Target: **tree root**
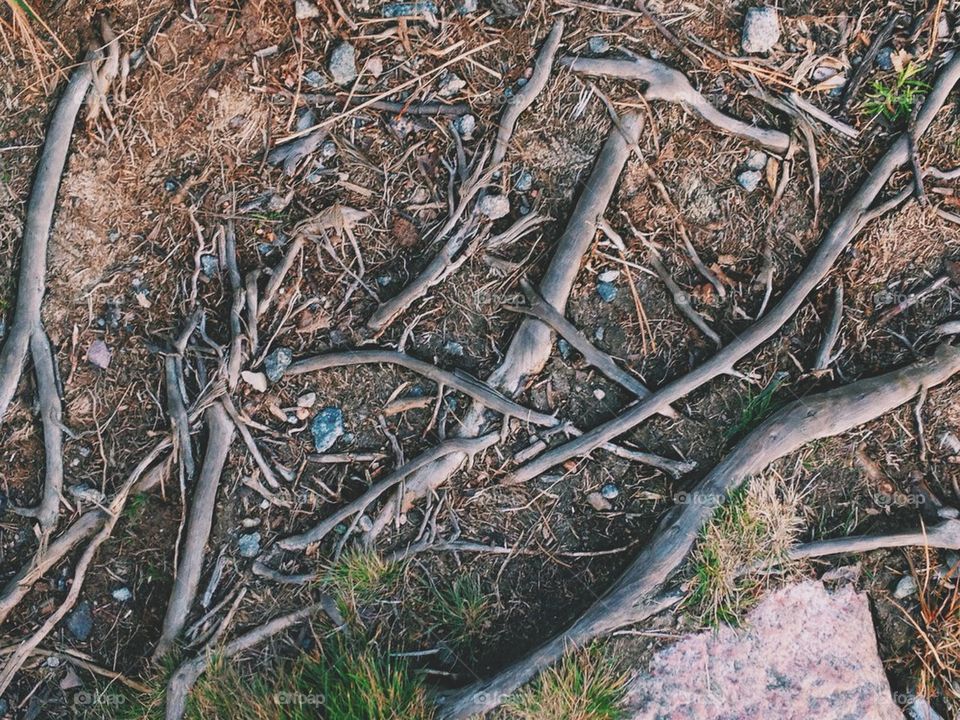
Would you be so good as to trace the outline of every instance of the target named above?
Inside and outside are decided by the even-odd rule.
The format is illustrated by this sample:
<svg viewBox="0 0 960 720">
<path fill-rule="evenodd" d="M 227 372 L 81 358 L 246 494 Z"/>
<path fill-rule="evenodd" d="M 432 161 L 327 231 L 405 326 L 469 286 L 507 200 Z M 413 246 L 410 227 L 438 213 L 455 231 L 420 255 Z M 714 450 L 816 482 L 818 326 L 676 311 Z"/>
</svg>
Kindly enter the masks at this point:
<svg viewBox="0 0 960 720">
<path fill-rule="evenodd" d="M 843 306 L 844 300 L 843 283 L 839 281 L 834 292 L 832 309 L 829 322 L 825 330 L 818 349 L 814 365 L 814 370 L 826 370 L 833 360 L 833 350 L 838 337 L 843 314 Z"/>
<path fill-rule="evenodd" d="M 768 313 L 743 332 L 740 336 L 695 370 L 667 385 L 618 416 L 576 439 L 549 451 L 514 472 L 517 481 L 528 481 L 551 467 L 568 459 L 588 453 L 625 432 L 720 374 L 732 372 L 734 364 L 775 334 L 787 322 L 829 271 L 838 256 L 862 227 L 862 219 L 871 212 L 871 205 L 893 172 L 909 160 L 909 143 L 906 135 L 901 135 L 878 161 L 863 183 L 831 225 L 810 262 L 791 287 Z M 941 70 L 918 116 L 916 129 L 918 135 L 927 129 L 960 76 L 960 53 Z"/>
<path fill-rule="evenodd" d="M 647 605 L 681 565 L 692 548 L 701 529 L 732 490 L 774 461 L 817 439 L 837 435 L 883 415 L 910 400 L 922 388 L 931 388 L 948 380 L 960 370 L 960 347 L 940 345 L 933 357 L 879 377 L 863 380 L 795 402 L 771 416 L 739 443 L 688 495 L 685 504 L 676 506 L 664 517 L 650 542 L 613 586 L 566 631 L 547 642 L 488 681 L 483 681 L 441 698 L 441 717 L 449 719 L 466 717 L 492 709 L 537 672 L 553 663 L 572 647 L 578 647 L 596 637 L 649 616 Z"/>
<path fill-rule="evenodd" d="M 7 337 L 0 352 L 0 422 L 1 424 L 18 385 L 31 336 L 40 325 L 40 310 L 45 288 L 48 240 L 59 187 L 76 117 L 93 77 L 91 62 L 82 62 L 74 71 L 53 112 L 44 142 L 26 211 L 21 252 L 20 270 L 15 310 Z"/>
<path fill-rule="evenodd" d="M 223 470 L 233 437 L 234 426 L 223 407 L 218 403 L 214 403 L 204 413 L 208 430 L 207 446 L 203 464 L 194 489 L 182 555 L 179 562 L 174 583 L 163 624 L 163 629 L 153 656 L 159 658 L 167 654 L 177 639 L 185 624 L 199 584 L 206 544 L 210 534 L 217 491 Z"/>
<path fill-rule="evenodd" d="M 806 543 L 791 549 L 788 553 L 789 560 L 806 559 L 834 555 L 869 552 L 874 550 L 916 546 L 956 550 L 960 550 L 960 520 L 949 519 L 931 527 L 919 530 L 888 534 L 847 537 L 823 540 Z"/>
<path fill-rule="evenodd" d="M 293 363 L 286 369 L 285 376 L 292 376 L 330 368 L 366 364 L 395 364 L 413 371 L 435 382 L 463 393 L 496 412 L 541 426 L 553 426 L 560 422 L 553 416 L 523 407 L 483 382 L 464 373 L 446 371 L 426 362 L 402 353 L 386 350 L 373 350 L 359 349 L 325 354 L 303 359 Z"/>
<path fill-rule="evenodd" d="M 785 153 L 789 145 L 789 136 L 783 132 L 754 126 L 720 112 L 699 92 L 695 90 L 684 74 L 658 61 L 635 55 L 632 60 L 592 59 L 573 56 L 563 56 L 558 63 L 574 72 L 595 76 L 596 75 L 644 81 L 649 86 L 641 93 L 646 100 L 659 100 L 681 104 L 721 131 L 759 145 L 779 155 Z"/>
</svg>

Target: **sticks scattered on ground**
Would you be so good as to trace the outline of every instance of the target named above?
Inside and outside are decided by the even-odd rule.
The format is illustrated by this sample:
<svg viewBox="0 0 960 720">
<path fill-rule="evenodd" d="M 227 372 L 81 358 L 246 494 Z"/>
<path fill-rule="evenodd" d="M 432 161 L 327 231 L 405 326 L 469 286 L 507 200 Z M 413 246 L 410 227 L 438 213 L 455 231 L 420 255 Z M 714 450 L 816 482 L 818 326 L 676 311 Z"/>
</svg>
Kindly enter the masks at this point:
<svg viewBox="0 0 960 720">
<path fill-rule="evenodd" d="M 681 104 L 721 131 L 757 144 L 780 156 L 788 149 L 789 137 L 781 131 L 756 127 L 718 111 L 701 93 L 694 89 L 684 74 L 658 61 L 635 55 L 632 60 L 596 59 L 567 56 L 560 58 L 560 64 L 578 73 L 595 76 L 604 76 L 643 81 L 649 86 L 641 93 L 646 100 L 659 100 Z"/>
<path fill-rule="evenodd" d="M 648 243 L 649 262 L 654 271 L 667 288 L 671 295 L 674 304 L 680 312 L 692 322 L 698 329 L 718 346 L 722 346 L 722 342 L 718 334 L 707 324 L 705 320 L 693 307 L 689 294 L 676 283 L 663 263 L 659 251 Z"/>
<path fill-rule="evenodd" d="M 868 176 L 828 229 L 812 259 L 793 285 L 767 314 L 748 328 L 735 340 L 698 368 L 664 387 L 618 416 L 576 439 L 549 451 L 517 470 L 515 474 L 518 481 L 528 481 L 558 463 L 589 452 L 632 428 L 655 413 L 717 376 L 732 371 L 734 364 L 776 333 L 796 311 L 829 271 L 835 260 L 862 227 L 861 219 L 871 211 L 871 206 L 893 172 L 909 160 L 908 139 L 902 134 L 877 162 Z M 928 128 L 960 77 L 960 53 L 945 65 L 936 79 L 918 116 L 917 129 L 919 134 Z"/>
<path fill-rule="evenodd" d="M 842 282 L 838 282 L 833 294 L 833 302 L 829 322 L 825 330 L 818 349 L 814 365 L 814 370 L 826 370 L 833 360 L 833 350 L 836 344 L 839 333 L 843 312 L 844 294 Z"/>
<path fill-rule="evenodd" d="M 874 66 L 875 61 L 880 51 L 890 40 L 897 25 L 901 22 L 903 17 L 901 13 L 897 12 L 892 15 L 873 39 L 868 49 L 860 61 L 844 88 L 840 103 L 840 108 L 845 111 L 856 96 L 868 73 Z"/>
<path fill-rule="evenodd" d="M 614 585 L 567 630 L 544 644 L 488 681 L 481 681 L 442 698 L 442 718 L 464 718 L 490 710 L 537 672 L 550 665 L 573 647 L 579 647 L 600 635 L 649 617 L 649 606 L 663 586 L 682 564 L 704 525 L 731 491 L 775 460 L 796 450 L 811 441 L 839 434 L 880 416 L 910 400 L 921 388 L 938 386 L 960 371 L 960 347 L 940 346 L 933 357 L 879 377 L 864 380 L 795 402 L 771 416 L 739 443 L 688 495 L 688 501 L 673 508 L 663 519 L 653 538 Z"/>
</svg>

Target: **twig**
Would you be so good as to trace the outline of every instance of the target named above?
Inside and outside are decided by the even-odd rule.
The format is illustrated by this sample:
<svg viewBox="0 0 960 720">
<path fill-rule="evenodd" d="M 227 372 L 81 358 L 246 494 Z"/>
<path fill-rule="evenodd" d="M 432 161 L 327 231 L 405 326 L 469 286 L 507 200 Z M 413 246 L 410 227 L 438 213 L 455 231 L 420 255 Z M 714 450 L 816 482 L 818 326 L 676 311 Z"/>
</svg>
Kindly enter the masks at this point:
<svg viewBox="0 0 960 720">
<path fill-rule="evenodd" d="M 740 334 L 739 338 L 692 372 L 665 386 L 615 418 L 586 433 L 581 437 L 551 450 L 516 471 L 516 475 L 523 481 L 530 480 L 554 465 L 589 452 L 632 428 L 653 414 L 719 375 L 729 372 L 738 361 L 778 331 L 796 311 L 829 271 L 837 257 L 862 227 L 861 221 L 893 172 L 908 161 L 908 145 L 906 137 L 901 135 L 877 162 L 870 173 L 828 229 L 810 262 L 791 287 L 768 313 Z M 960 76 L 960 53 L 943 67 L 930 92 L 918 117 L 917 128 L 919 134 L 928 128 Z"/>
<path fill-rule="evenodd" d="M 804 113 L 826 125 L 837 132 L 853 139 L 859 138 L 859 131 L 849 124 L 836 119 L 818 107 L 809 102 L 801 96 L 796 91 L 788 91 L 785 96 L 789 103 Z"/>
<path fill-rule="evenodd" d="M 298 235 L 289 244 L 280 262 L 273 270 L 264 292 L 257 305 L 256 312 L 258 317 L 263 316 L 269 310 L 284 279 L 303 249 L 304 239 L 303 235 Z"/>
<path fill-rule="evenodd" d="M 210 647 L 205 648 L 194 658 L 181 664 L 170 678 L 166 687 L 165 700 L 165 720 L 180 720 L 186 711 L 188 696 L 197 680 L 203 675 L 214 656 L 224 659 L 229 659 L 242 652 L 261 643 L 279 633 L 321 611 L 339 616 L 330 598 L 325 599 L 288 614 L 270 620 L 239 636 L 214 653 Z"/>
<path fill-rule="evenodd" d="M 594 367 L 607 377 L 640 398 L 649 396 L 650 390 L 632 375 L 619 367 L 611 356 L 595 347 L 571 322 L 544 299 L 529 281 L 521 279 L 521 287 L 528 301 L 529 306 L 516 306 L 508 305 L 505 309 L 526 314 L 539 320 L 553 329 L 584 357 L 587 363 Z M 670 408 L 663 415 L 673 418 L 677 417 L 676 412 Z"/>
<path fill-rule="evenodd" d="M 589 75 L 599 75 L 646 82 L 648 86 L 641 94 L 648 100 L 659 100 L 682 104 L 719 130 L 760 145 L 777 154 L 783 154 L 787 149 L 790 140 L 785 133 L 775 130 L 756 127 L 720 112 L 696 90 L 692 86 L 684 74 L 658 61 L 635 55 L 632 60 L 592 59 L 569 56 L 562 57 L 559 62 L 573 71 Z"/>
<path fill-rule="evenodd" d="M 829 322 L 825 330 L 820 343 L 814 364 L 814 370 L 826 370 L 833 360 L 832 353 L 837 340 L 842 319 L 844 298 L 843 283 L 839 282 L 836 287 L 833 296 L 833 304 Z"/>
<path fill-rule="evenodd" d="M 243 282 L 241 278 L 237 258 L 235 225 L 231 218 L 227 223 L 224 233 L 224 253 L 230 284 L 233 294 L 229 320 L 231 340 L 227 369 L 228 390 L 233 391 L 238 383 L 241 368 L 246 358 L 243 349 L 243 333 L 241 325 L 241 317 L 246 300 Z"/>
<path fill-rule="evenodd" d="M 960 348 L 942 344 L 933 357 L 879 377 L 864 380 L 795 402 L 776 413 L 740 442 L 690 493 L 688 501 L 673 508 L 663 519 L 651 541 L 610 589 L 568 628 L 525 657 L 502 669 L 496 676 L 451 693 L 441 700 L 441 717 L 447 720 L 463 718 L 490 710 L 540 670 L 550 665 L 573 647 L 579 647 L 598 636 L 650 616 L 647 607 L 687 557 L 703 527 L 731 491 L 776 460 L 817 439 L 837 435 L 880 416 L 910 400 L 923 387 L 933 387 L 946 381 L 960 370 Z"/>
<path fill-rule="evenodd" d="M 673 279 L 664 265 L 657 250 L 651 245 L 647 245 L 650 252 L 649 259 L 650 265 L 667 288 L 676 307 L 706 336 L 720 347 L 722 342 L 718 334 L 708 325 L 704 319 L 693 307 L 689 295 Z"/>
<path fill-rule="evenodd" d="M 960 550 L 960 520 L 949 519 L 928 528 L 917 531 L 911 531 L 881 535 L 855 536 L 809 542 L 791 549 L 788 553 L 789 560 L 806 559 L 831 555 L 871 552 L 875 550 L 914 546 L 945 549 Z"/>
<path fill-rule="evenodd" d="M 53 112 L 38 162 L 35 178 L 25 214 L 17 295 L 13 318 L 0 354 L 0 424 L 16 391 L 31 336 L 40 322 L 40 310 L 46 284 L 47 247 L 58 190 L 76 117 L 91 82 L 93 73 L 90 61 L 85 61 L 76 67 Z"/>
<path fill-rule="evenodd" d="M 888 20 L 874 38 L 844 88 L 840 101 L 840 108 L 844 111 L 848 108 L 851 101 L 856 96 L 868 73 L 873 67 L 876 59 L 882 47 L 886 45 L 892 36 L 895 28 L 903 16 L 897 11 Z"/>
<path fill-rule="evenodd" d="M 544 89 L 550 76 L 552 65 L 562 37 L 564 26 L 563 20 L 558 19 L 554 23 L 541 48 L 534 62 L 533 71 L 526 84 L 508 100 L 500 118 L 491 156 L 491 166 L 499 166 L 505 158 L 509 143 L 519 116 L 529 107 Z"/>
<path fill-rule="evenodd" d="M 315 582 L 319 579 L 318 575 L 314 573 L 291 575 L 285 574 L 271 568 L 261 561 L 257 559 L 252 566 L 252 572 L 256 575 L 282 584 L 299 585 L 303 585 Z"/>
<path fill-rule="evenodd" d="M 469 104 L 461 102 L 453 103 L 431 102 L 397 102 L 382 100 L 375 100 L 366 106 L 372 110 L 394 113 L 398 116 L 422 116 L 441 115 L 460 116 L 470 112 Z M 298 96 L 303 102 L 318 104 L 335 104 L 341 107 L 345 105 L 350 106 L 363 102 L 365 98 L 349 95 L 344 93 L 334 94 L 302 93 Z M 275 95 L 290 97 L 294 95 L 289 91 L 280 89 L 271 91 Z"/>
<path fill-rule="evenodd" d="M 922 413 L 923 407 L 926 402 L 928 391 L 926 386 L 921 386 L 916 403 L 914 407 L 914 415 L 917 426 L 917 441 L 919 449 L 919 459 L 922 466 L 927 467 L 928 452 L 926 440 Z"/>
<path fill-rule="evenodd" d="M 886 310 L 877 318 L 877 325 L 884 325 L 917 303 L 925 297 L 936 291 L 948 283 L 950 279 L 948 275 L 943 275 L 938 277 L 922 289 L 907 294 L 902 300 Z"/>
<path fill-rule="evenodd" d="M 366 364 L 392 364 L 401 366 L 417 373 L 437 383 L 452 388 L 469 396 L 493 410 L 537 425 L 549 426 L 556 425 L 559 421 L 553 416 L 523 407 L 483 382 L 464 373 L 447 371 L 406 354 L 388 350 L 357 349 L 320 355 L 294 362 L 287 369 L 285 375 L 292 376 L 332 368 Z"/>
<path fill-rule="evenodd" d="M 211 529 L 217 491 L 232 439 L 234 426 L 221 404 L 215 402 L 205 412 L 208 435 L 204 461 L 194 489 L 183 549 L 164 619 L 162 632 L 154 652 L 154 658 L 161 658 L 170 651 L 185 625 L 199 585 L 206 545 Z"/>
<path fill-rule="evenodd" d="M 917 131 L 916 125 L 917 117 L 920 107 L 920 103 L 915 103 L 911 113 L 910 119 L 906 130 L 909 146 L 910 163 L 915 185 L 915 195 L 921 207 L 926 207 L 929 203 L 924 188 L 923 177 L 924 175 L 919 155 Z"/>
<path fill-rule="evenodd" d="M 183 356 L 190 338 L 203 316 L 203 310 L 198 308 L 191 315 L 178 337 L 171 341 L 171 350 L 164 358 L 167 405 L 172 435 L 175 439 L 175 449 L 186 481 L 192 483 L 195 473 L 195 466 L 190 435 L 190 426 L 187 409 L 187 400 L 183 369 Z"/>
<path fill-rule="evenodd" d="M 323 521 L 306 532 L 280 540 L 277 545 L 286 550 L 301 550 L 312 544 L 319 542 L 340 523 L 352 515 L 360 515 L 386 491 L 402 482 L 406 477 L 440 458 L 452 454 L 465 454 L 471 456 L 491 446 L 499 440 L 499 433 L 491 433 L 475 438 L 461 438 L 448 440 L 434 447 L 398 468 L 385 478 L 369 488 L 363 495 L 337 511 Z"/>
<path fill-rule="evenodd" d="M 273 470 L 260 451 L 252 434 L 230 398 L 225 396 L 221 400 L 221 404 L 236 428 L 263 475 L 268 485 L 274 490 L 278 490 L 282 487 L 277 480 Z"/>
</svg>

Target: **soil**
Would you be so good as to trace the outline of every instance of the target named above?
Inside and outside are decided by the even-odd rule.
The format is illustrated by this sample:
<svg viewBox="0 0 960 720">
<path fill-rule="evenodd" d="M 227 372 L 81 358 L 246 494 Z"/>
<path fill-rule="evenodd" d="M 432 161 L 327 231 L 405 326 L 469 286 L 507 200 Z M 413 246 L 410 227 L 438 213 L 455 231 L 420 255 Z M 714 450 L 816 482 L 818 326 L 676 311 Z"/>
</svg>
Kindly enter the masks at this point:
<svg viewBox="0 0 960 720">
<path fill-rule="evenodd" d="M 125 50 L 135 49 L 161 20 L 144 65 L 130 73 L 126 102 L 112 97 L 112 118 L 77 124 L 50 243 L 48 284 L 43 313 L 63 384 L 66 481 L 111 493 L 168 426 L 161 351 L 196 302 L 207 309 L 205 334 L 192 345 L 185 382 L 194 401 L 214 366 L 212 346 L 228 344 L 231 293 L 225 272 L 202 273 L 200 254 L 218 255 L 217 228 L 234 221 L 241 272 L 275 267 L 298 222 L 338 203 L 371 213 L 354 228 L 366 285 L 349 292 L 358 266 L 347 237 L 330 239 L 348 274 L 312 241 L 282 288 L 279 313 L 260 322 L 261 341 L 290 348 L 296 358 L 372 343 L 393 348 L 484 378 L 499 362 L 520 319 L 503 306 L 519 300 L 518 278 L 539 278 L 610 125 L 605 98 L 621 113 L 634 108 L 648 117 L 639 148 L 673 197 L 681 217 L 665 206 L 635 160 L 629 161 L 606 217 L 626 239 L 628 268 L 600 235 L 583 262 L 566 317 L 654 389 L 705 361 L 716 349 L 673 305 L 664 285 L 647 269 L 644 245 L 623 219 L 661 248 L 666 266 L 726 343 L 750 325 L 762 305 L 763 243 L 771 239 L 774 263 L 774 300 L 790 286 L 829 223 L 897 132 L 854 108 L 846 119 L 861 131 L 857 141 L 818 129 L 822 208 L 815 223 L 808 159 L 802 148 L 778 205 L 766 179 L 750 194 L 735 179 L 753 148 L 720 134 L 676 105 L 642 103 L 630 82 L 586 81 L 559 69 L 515 131 L 502 181 L 513 208 L 498 230 L 530 206 L 550 218 L 541 230 L 497 251 L 499 272 L 481 249 L 375 339 L 363 327 L 376 305 L 408 284 L 437 251 L 457 149 L 447 117 L 412 117 L 408 136 L 392 114 L 364 109 L 330 124 L 330 151 L 319 151 L 292 177 L 265 163 L 265 150 L 294 131 L 311 70 L 324 77 L 332 45 L 348 38 L 362 64 L 379 57 L 383 75 L 362 74 L 355 92 L 370 96 L 419 76 L 411 94 L 389 99 L 436 100 L 435 66 L 486 43 L 497 42 L 454 64 L 478 128 L 462 150 L 473 161 L 494 134 L 503 90 L 516 87 L 556 14 L 565 17 L 564 51 L 586 54 L 588 38 L 596 36 L 679 67 L 717 106 L 752 123 L 789 129 L 787 120 L 744 92 L 754 79 L 774 91 L 793 85 L 809 100 L 840 118 L 838 102 L 799 69 L 813 55 L 858 58 L 891 10 L 874 4 L 855 15 L 837 0 L 781 3 L 784 38 L 772 57 L 731 63 L 692 44 L 692 39 L 737 56 L 744 3 L 648 4 L 704 63 L 698 68 L 646 20 L 573 2 L 533 0 L 513 19 L 481 0 L 479 11 L 462 16 L 442 1 L 440 24 L 382 19 L 378 2 L 322 3 L 320 18 L 297 22 L 292 4 L 280 0 L 210 3 L 36 1 L 33 7 L 69 49 L 56 62 L 68 67 L 96 13 L 108 11 Z M 440 684 L 455 685 L 489 674 L 564 628 L 610 585 L 652 533 L 675 493 L 688 488 L 722 456 L 747 403 L 779 372 L 787 373 L 773 404 L 904 365 L 936 345 L 928 329 L 955 316 L 960 287 L 948 285 L 883 325 L 877 315 L 943 272 L 944 259 L 960 259 L 956 227 L 935 211 L 952 207 L 953 195 L 932 193 L 930 206 L 913 203 L 870 224 L 844 254 L 825 283 L 775 337 L 736 368 L 746 378 L 720 377 L 676 404 L 681 420 L 653 419 L 618 441 L 674 458 L 695 459 L 698 471 L 679 480 L 601 451 L 517 489 L 499 485 L 513 452 L 527 446 L 532 429 L 513 422 L 505 442 L 479 457 L 430 499 L 447 534 L 454 516 L 464 539 L 518 549 L 513 555 L 422 553 L 405 565 L 398 589 L 367 610 L 394 649 L 416 652 L 443 640 L 422 616 L 427 586 L 446 587 L 465 573 L 477 577 L 492 611 L 483 631 L 453 664 L 418 659 Z M 396 466 L 393 447 L 379 419 L 389 400 L 415 392 L 437 395 L 434 384 L 401 369 L 367 365 L 283 379 L 263 394 L 241 382 L 235 395 L 271 465 L 289 473 L 284 490 L 296 507 L 272 507 L 240 482 L 260 472 L 240 441 L 235 442 L 221 485 L 202 588 L 220 552 L 230 559 L 217 599 L 243 584 L 251 588 L 232 621 L 240 629 L 300 605 L 312 589 L 291 590 L 252 575 L 236 539 L 256 526 L 264 546 L 312 525 Z M 912 406 L 778 461 L 771 469 L 808 490 L 808 539 L 917 527 L 917 507 L 884 505 L 853 453 L 860 445 L 904 495 L 918 470 L 943 504 L 956 505 L 960 471 L 938 439 L 960 431 L 960 384 L 955 380 L 930 392 L 923 410 L 929 460 L 922 462 Z M 171 586 L 184 505 L 173 475 L 155 492 L 132 500 L 86 577 L 81 596 L 93 605 L 94 633 L 80 642 L 60 626 L 43 647 L 80 652 L 98 665 L 134 678 L 147 676 Z M 0 319 L 10 323 L 25 204 L 58 77 L 20 52 L 0 54 L 0 277 Z M 620 413 L 632 397 L 583 362 L 558 350 L 518 400 L 590 428 Z M 907 697 L 916 684 L 915 633 L 889 595 L 909 566 L 904 552 L 879 552 L 862 559 L 861 584 L 873 603 L 881 656 L 895 691 Z M 0 488 L 12 506 L 33 506 L 43 489 L 42 436 L 29 369 L 0 430 Z M 308 391 L 343 411 L 347 433 L 333 450 L 381 453 L 374 463 L 314 464 L 308 421 L 280 419 Z M 453 433 L 470 398 L 449 392 L 445 401 L 384 418 L 408 460 Z M 17 719 L 41 702 L 40 717 L 72 717 L 71 692 L 59 689 L 64 671 L 34 657 L 4 695 Z M 1 629 L 4 647 L 28 635 L 64 598 L 73 562 L 48 573 Z M 12 576 L 37 550 L 32 521 L 7 511 L 0 519 L 0 581 Z M 923 163 L 949 169 L 960 163 L 956 104 L 948 104 L 920 144 Z M 836 360 L 828 374 L 809 372 L 837 283 L 844 283 L 845 304 Z M 676 234 L 683 221 L 700 255 L 729 281 L 722 301 L 689 262 Z M 429 507 L 423 501 L 378 540 L 385 553 L 415 540 Z M 284 558 L 283 572 L 322 572 L 331 562 L 333 542 Z M 617 638 L 618 655 L 643 658 L 660 637 Z M 620 489 L 611 512 L 596 512 L 585 497 L 610 482 Z M 603 303 L 595 288 L 600 273 L 619 269 L 617 298 Z M 106 341 L 113 359 L 104 371 L 86 361 L 93 341 Z M 696 628 L 678 610 L 650 624 L 680 633 Z M 294 191 L 289 205 L 242 210 L 260 197 L 276 201 Z M 652 335 L 645 337 L 628 283 L 634 283 Z M 512 189 L 522 170 L 534 174 L 532 191 Z M 79 513 L 72 498 L 62 509 L 62 527 Z M 891 192 L 912 181 L 906 168 L 890 181 Z M 814 577 L 848 559 L 810 565 Z M 317 107 L 317 119 L 332 118 L 342 107 Z M 131 588 L 133 600 L 118 603 L 111 592 Z M 953 42 L 940 40 L 934 59 Z"/>
</svg>

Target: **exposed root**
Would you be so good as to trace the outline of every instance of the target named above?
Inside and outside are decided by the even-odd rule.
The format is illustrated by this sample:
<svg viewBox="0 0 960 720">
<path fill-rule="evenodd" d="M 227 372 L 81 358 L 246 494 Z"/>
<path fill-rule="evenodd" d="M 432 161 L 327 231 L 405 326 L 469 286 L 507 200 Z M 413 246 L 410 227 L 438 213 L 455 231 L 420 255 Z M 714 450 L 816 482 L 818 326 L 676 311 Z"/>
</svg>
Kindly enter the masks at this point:
<svg viewBox="0 0 960 720">
<path fill-rule="evenodd" d="M 829 322 L 825 330 L 818 349 L 814 365 L 815 370 L 826 370 L 833 360 L 833 350 L 838 337 L 843 314 L 844 293 L 842 282 L 839 282 L 834 292 L 832 309 Z"/>
</svg>

